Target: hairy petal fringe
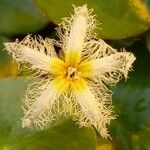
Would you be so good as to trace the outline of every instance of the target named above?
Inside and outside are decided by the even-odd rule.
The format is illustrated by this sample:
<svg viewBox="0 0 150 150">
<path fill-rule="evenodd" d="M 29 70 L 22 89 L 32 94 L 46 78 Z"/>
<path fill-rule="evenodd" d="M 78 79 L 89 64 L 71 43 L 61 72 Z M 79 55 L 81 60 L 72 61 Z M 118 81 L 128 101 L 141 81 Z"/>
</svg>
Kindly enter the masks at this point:
<svg viewBox="0 0 150 150">
<path fill-rule="evenodd" d="M 59 92 L 54 101 L 51 96 L 53 95 L 54 97 L 56 94 L 56 92 L 54 96 L 53 93 L 55 92 L 54 90 L 50 91 L 48 90 L 47 92 L 50 92 L 51 94 L 51 95 L 47 93 L 48 95 L 48 96 L 44 98 L 47 98 L 42 100 L 40 94 L 46 93 L 47 88 L 46 90 L 45 87 L 49 86 L 49 84 L 45 83 L 45 85 L 39 87 L 36 83 L 36 85 L 31 91 L 31 88 L 28 89 L 28 93 L 26 96 L 26 97 L 23 102 L 24 117 L 22 119 L 22 126 L 25 127 L 34 127 L 34 126 L 43 130 L 44 129 L 46 129 L 49 125 L 51 123 L 59 118 L 60 116 L 71 117 L 74 119 L 72 120 L 77 120 L 80 110 L 80 108 L 76 100 L 74 95 L 71 91 L 69 92 L 67 91 L 60 94 Z M 52 103 L 48 104 L 48 102 L 49 101 Z M 41 93 L 39 92 L 42 90 L 43 90 Z M 36 92 L 35 90 L 36 88 Z M 43 107 L 43 111 L 42 109 Z"/>
<path fill-rule="evenodd" d="M 88 124 L 92 125 L 99 131 L 102 136 L 103 137 L 107 138 L 108 137 L 107 124 L 108 124 L 111 122 L 109 121 L 115 118 L 112 115 L 112 110 L 111 106 L 106 105 L 102 98 L 99 98 L 94 95 L 95 91 L 92 90 L 92 88 L 89 88 L 82 92 L 78 93 L 76 93 L 76 100 L 77 100 L 79 104 L 83 114 L 84 114 L 84 118 L 82 114 L 80 119 L 80 114 L 79 117 L 79 124 L 82 126 L 84 126 Z"/>
<path fill-rule="evenodd" d="M 35 39 L 34 39 L 29 35 L 19 42 L 17 39 L 15 42 L 10 42 L 4 43 L 5 47 L 9 54 L 11 54 L 16 61 L 22 63 L 30 63 L 32 69 L 41 69 L 49 71 L 48 70 L 49 65 L 51 58 L 51 57 L 55 57 L 57 56 L 55 51 L 50 40 L 48 39 L 44 40 L 39 36 L 40 37 L 35 37 Z M 29 65 L 28 68 L 30 68 Z"/>
<path fill-rule="evenodd" d="M 22 125 L 23 127 L 34 126 L 38 127 L 42 129 L 46 128 L 50 122 L 57 119 L 57 117 L 65 113 L 64 108 L 64 106 L 62 107 L 63 104 L 65 100 L 64 97 L 67 86 L 68 85 L 61 85 L 61 89 L 55 88 L 58 86 L 54 84 L 62 84 L 59 82 L 56 83 L 56 79 L 58 79 L 53 77 L 54 76 L 50 76 L 46 79 L 35 78 L 32 84 L 30 84 L 29 88 L 28 88 L 26 96 L 23 102 L 24 117 L 23 117 L 22 121 Z"/>
<path fill-rule="evenodd" d="M 118 51 L 115 49 L 114 49 L 103 41 L 102 39 L 94 40 L 96 39 L 90 39 L 90 40 L 84 43 L 84 47 L 82 53 L 82 59 L 85 60 L 85 59 L 88 60 L 98 59 L 103 57 L 108 56 L 112 54 L 114 54 Z"/>
<path fill-rule="evenodd" d="M 82 7 L 75 7 L 74 5 L 74 15 L 71 15 L 71 17 L 65 18 L 63 18 L 62 22 L 56 30 L 57 30 L 58 37 L 60 38 L 60 46 L 64 51 L 69 49 L 69 50 L 73 48 L 77 49 L 82 50 L 81 47 L 82 48 L 84 43 L 83 42 L 87 41 L 91 38 L 96 36 L 93 32 L 94 29 L 96 28 L 97 24 L 95 17 L 95 15 L 92 15 L 93 10 L 91 9 L 88 10 L 87 7 L 87 5 L 83 5 Z M 80 28 L 77 27 L 80 26 Z"/>
<path fill-rule="evenodd" d="M 132 64 L 135 60 L 135 56 L 131 53 L 127 52 L 116 52 L 116 53 L 109 56 L 104 57 L 99 59 L 92 60 L 91 62 L 93 67 L 93 74 L 96 76 L 98 76 L 98 80 L 101 80 L 106 82 L 106 84 L 111 85 L 115 84 L 116 83 L 121 79 L 122 75 L 127 79 L 128 72 L 131 70 Z"/>
<path fill-rule="evenodd" d="M 30 87 L 28 88 L 26 96 L 23 102 L 24 118 L 23 116 L 22 122 L 22 126 L 24 127 L 28 126 L 32 126 L 33 123 L 35 127 L 36 126 L 42 128 L 48 124 L 49 122 L 53 120 L 53 116 L 52 112 L 51 112 L 54 106 L 55 101 L 56 101 L 61 93 L 55 89 L 51 83 L 47 80 L 40 80 L 42 81 L 37 81 L 30 85 Z"/>
</svg>

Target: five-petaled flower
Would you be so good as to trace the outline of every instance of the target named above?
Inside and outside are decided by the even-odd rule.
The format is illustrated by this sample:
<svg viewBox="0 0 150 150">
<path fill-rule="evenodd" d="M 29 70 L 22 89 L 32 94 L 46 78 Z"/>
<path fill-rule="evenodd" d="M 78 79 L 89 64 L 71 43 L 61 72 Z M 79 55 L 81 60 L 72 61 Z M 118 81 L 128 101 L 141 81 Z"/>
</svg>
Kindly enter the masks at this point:
<svg viewBox="0 0 150 150">
<path fill-rule="evenodd" d="M 34 70 L 34 78 L 23 101 L 24 116 L 22 119 L 22 127 L 35 126 L 42 128 L 47 127 L 49 123 L 56 119 L 59 115 L 70 116 L 81 126 L 93 125 L 103 137 L 108 137 L 107 124 L 116 117 L 112 113 L 111 99 L 112 93 L 108 88 L 108 86 L 114 86 L 123 76 L 127 79 L 128 71 L 132 69 L 130 68 L 135 59 L 134 54 L 125 51 L 119 52 L 108 45 L 102 40 L 97 38 L 93 31 L 97 25 L 95 17 L 92 13 L 92 10 L 88 10 L 86 4 L 81 7 L 74 7 L 74 14 L 69 18 L 64 18 L 61 24 L 58 26 L 57 31 L 60 40 L 56 41 L 48 38 L 44 39 L 40 37 L 32 38 L 29 34 L 25 39 L 20 42 L 18 41 L 5 43 L 6 49 L 18 63 L 28 64 L 29 69 Z M 57 54 L 54 48 L 54 44 L 61 49 L 60 55 Z"/>
</svg>

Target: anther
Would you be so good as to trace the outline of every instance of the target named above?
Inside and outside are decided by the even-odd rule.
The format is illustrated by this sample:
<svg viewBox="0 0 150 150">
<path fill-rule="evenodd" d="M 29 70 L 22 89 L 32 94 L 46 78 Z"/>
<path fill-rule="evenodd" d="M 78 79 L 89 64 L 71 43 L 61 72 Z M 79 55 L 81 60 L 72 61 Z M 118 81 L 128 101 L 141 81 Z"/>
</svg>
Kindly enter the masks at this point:
<svg viewBox="0 0 150 150">
<path fill-rule="evenodd" d="M 77 71 L 77 69 L 72 67 L 68 67 L 67 78 L 70 79 L 74 79 L 72 78 L 77 79 L 79 78 Z"/>
</svg>

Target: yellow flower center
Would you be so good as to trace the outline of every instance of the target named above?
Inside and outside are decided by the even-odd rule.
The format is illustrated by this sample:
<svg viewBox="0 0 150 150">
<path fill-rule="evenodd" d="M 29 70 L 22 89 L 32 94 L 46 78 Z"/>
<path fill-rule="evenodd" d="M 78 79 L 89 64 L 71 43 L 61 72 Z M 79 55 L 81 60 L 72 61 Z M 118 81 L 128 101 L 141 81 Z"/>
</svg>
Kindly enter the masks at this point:
<svg viewBox="0 0 150 150">
<path fill-rule="evenodd" d="M 65 61 L 62 60 L 58 58 L 53 58 L 50 65 L 50 72 L 56 75 L 56 77 L 53 82 L 55 87 L 59 90 L 65 90 L 68 88 L 70 88 L 74 91 L 80 91 L 86 89 L 87 85 L 86 78 L 90 77 L 92 74 L 92 66 L 90 62 L 91 61 L 81 61 L 80 56 L 81 55 L 77 52 L 74 52 L 70 51 L 72 52 L 67 52 L 67 54 L 65 56 Z"/>
</svg>

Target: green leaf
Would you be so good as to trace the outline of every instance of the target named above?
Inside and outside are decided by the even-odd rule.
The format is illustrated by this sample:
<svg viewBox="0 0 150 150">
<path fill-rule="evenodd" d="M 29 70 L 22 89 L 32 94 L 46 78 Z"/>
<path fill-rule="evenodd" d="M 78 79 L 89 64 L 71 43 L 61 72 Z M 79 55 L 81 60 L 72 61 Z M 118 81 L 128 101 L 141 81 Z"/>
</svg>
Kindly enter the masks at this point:
<svg viewBox="0 0 150 150">
<path fill-rule="evenodd" d="M 95 150 L 96 139 L 94 131 L 90 128 L 83 128 L 79 129 L 79 127 L 71 120 L 60 120 L 55 126 L 50 129 L 43 131 L 39 133 L 36 133 L 28 138 L 28 140 L 25 140 L 23 145 L 25 150 L 27 149 L 38 150 L 36 149 L 55 150 L 60 150 L 58 149 L 65 150 Z M 43 142 L 40 142 L 41 141 Z"/>
<path fill-rule="evenodd" d="M 21 102 L 26 90 L 27 86 L 28 86 L 26 80 L 23 78 L 8 78 L 6 79 L 0 80 L 0 149 L 5 150 L 5 149 L 18 150 L 39 150 L 43 149 L 46 150 L 59 150 L 57 149 L 66 150 L 95 150 L 96 142 L 96 138 L 95 131 L 90 127 L 79 128 L 71 119 L 58 119 L 55 124 L 51 125 L 49 129 L 42 131 L 37 130 L 33 129 L 25 129 L 21 127 L 21 119 L 19 118 L 23 117 L 23 114 L 21 106 Z"/>
<path fill-rule="evenodd" d="M 25 33 L 30 32 L 34 32 L 40 29 L 47 24 L 47 20 L 34 5 L 32 1 L 32 0 L 11 0 L 1 0 L 0 3 L 0 34 L 6 35 L 17 34 Z"/>
<path fill-rule="evenodd" d="M 141 33 L 147 30 L 149 27 L 148 23 L 144 20 L 140 18 L 132 7 L 131 3 L 130 5 L 130 0 L 111 0 L 107 1 L 101 0 L 94 0 L 96 1 L 90 0 L 86 0 L 86 5 L 87 3 L 89 8 L 93 8 L 94 10 L 94 14 L 96 14 L 99 21 L 101 23 L 100 28 L 103 30 L 97 30 L 97 31 L 102 38 L 109 39 L 120 39 L 130 37 Z M 69 14 L 73 12 L 73 9 L 72 4 L 74 4 L 77 6 L 85 4 L 85 0 L 62 0 L 64 1 L 56 0 L 34 0 L 42 11 L 46 13 L 50 20 L 57 24 L 61 22 L 61 18 L 68 16 L 69 16 Z"/>
</svg>

